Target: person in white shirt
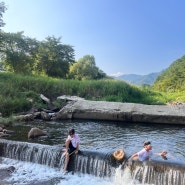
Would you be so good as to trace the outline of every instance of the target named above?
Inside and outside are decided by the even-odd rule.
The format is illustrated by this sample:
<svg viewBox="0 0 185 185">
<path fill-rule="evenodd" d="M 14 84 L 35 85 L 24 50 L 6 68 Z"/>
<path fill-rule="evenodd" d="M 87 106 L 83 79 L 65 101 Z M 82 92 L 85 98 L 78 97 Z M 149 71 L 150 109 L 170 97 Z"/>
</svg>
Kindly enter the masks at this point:
<svg viewBox="0 0 185 185">
<path fill-rule="evenodd" d="M 136 153 L 131 156 L 131 159 L 135 160 L 144 161 L 150 160 L 152 155 L 153 155 L 153 152 L 150 150 L 152 150 L 152 146 L 150 141 L 146 141 L 143 143 L 143 147 L 145 147 L 140 151 Z M 156 154 L 159 155 L 164 158 L 165 158 L 165 157 L 167 153 L 166 151 L 161 151 L 163 152 Z"/>
<path fill-rule="evenodd" d="M 65 143 L 66 148 L 65 157 L 65 165 L 63 171 L 66 172 L 67 170 L 68 165 L 70 156 L 74 154 L 77 154 L 79 150 L 80 136 L 79 138 L 78 134 L 76 134 L 74 129 L 72 128 L 73 129 L 69 129 L 68 132 L 68 136 Z"/>
</svg>

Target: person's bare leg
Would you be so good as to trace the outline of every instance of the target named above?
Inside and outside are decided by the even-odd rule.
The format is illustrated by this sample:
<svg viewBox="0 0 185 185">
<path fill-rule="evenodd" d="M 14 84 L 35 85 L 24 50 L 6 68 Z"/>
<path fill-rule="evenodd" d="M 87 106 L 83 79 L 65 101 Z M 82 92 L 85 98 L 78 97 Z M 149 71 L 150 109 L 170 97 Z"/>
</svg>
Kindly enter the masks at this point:
<svg viewBox="0 0 185 185">
<path fill-rule="evenodd" d="M 67 171 L 67 167 L 69 162 L 69 154 L 70 153 L 66 152 L 65 157 L 65 165 L 63 171 L 66 172 Z"/>
<path fill-rule="evenodd" d="M 66 172 L 67 171 L 67 167 L 69 162 L 69 153 L 68 152 L 70 140 L 66 140 L 66 144 L 65 142 L 66 148 L 65 161 L 65 165 L 63 171 Z"/>
</svg>

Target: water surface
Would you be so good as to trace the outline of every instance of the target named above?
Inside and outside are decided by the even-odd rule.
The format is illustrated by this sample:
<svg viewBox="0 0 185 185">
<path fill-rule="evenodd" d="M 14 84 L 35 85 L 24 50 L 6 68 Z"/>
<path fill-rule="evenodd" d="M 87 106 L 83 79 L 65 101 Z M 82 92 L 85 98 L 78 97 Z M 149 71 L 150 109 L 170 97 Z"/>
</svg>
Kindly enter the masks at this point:
<svg viewBox="0 0 185 185">
<path fill-rule="evenodd" d="M 153 148 L 153 153 L 157 153 L 162 151 L 164 149 L 168 151 L 168 160 L 172 162 L 185 163 L 185 126 L 179 125 L 171 125 L 149 124 L 151 123 L 144 124 L 140 124 L 117 122 L 96 121 L 86 120 L 64 120 L 66 121 L 54 122 L 32 122 L 24 124 L 16 124 L 16 126 L 10 129 L 15 130 L 15 134 L 7 139 L 18 141 L 33 142 L 44 144 L 53 145 L 63 145 L 67 136 L 67 129 L 73 127 L 79 135 L 81 139 L 80 148 L 82 150 L 90 150 L 104 152 L 113 152 L 120 148 L 124 149 L 125 153 L 129 156 L 134 153 L 142 149 L 142 145 L 143 141 L 147 140 L 151 141 Z M 37 140 L 31 141 L 27 139 L 28 131 L 33 127 L 37 127 L 41 129 L 45 130 L 49 133 L 50 137 L 45 140 Z M 161 158 L 154 154 L 154 158 L 158 160 L 162 160 Z"/>
</svg>

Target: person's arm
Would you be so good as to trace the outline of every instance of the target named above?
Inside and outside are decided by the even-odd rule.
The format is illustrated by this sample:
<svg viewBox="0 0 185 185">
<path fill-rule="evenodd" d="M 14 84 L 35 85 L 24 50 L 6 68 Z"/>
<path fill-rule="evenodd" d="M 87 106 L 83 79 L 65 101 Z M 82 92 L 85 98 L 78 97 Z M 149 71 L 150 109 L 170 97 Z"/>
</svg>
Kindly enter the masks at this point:
<svg viewBox="0 0 185 185">
<path fill-rule="evenodd" d="M 66 140 L 65 146 L 66 144 L 66 151 L 68 151 L 69 147 L 70 139 L 68 137 Z"/>
<path fill-rule="evenodd" d="M 75 135 L 76 139 L 76 144 L 77 142 L 76 146 L 76 150 L 75 153 L 77 154 L 79 150 L 80 136 L 79 138 L 78 134 Z"/>
<path fill-rule="evenodd" d="M 77 154 L 79 150 L 79 143 L 77 143 L 77 145 L 75 153 Z"/>
<path fill-rule="evenodd" d="M 166 154 L 167 156 L 167 151 L 163 150 L 165 151 L 163 151 L 159 153 L 156 154 L 160 156 L 165 160 L 167 160 Z"/>
<path fill-rule="evenodd" d="M 157 155 L 162 156 L 166 156 L 167 152 L 168 151 L 163 150 L 165 151 L 163 151 L 159 153 L 157 153 Z"/>
<path fill-rule="evenodd" d="M 136 153 L 132 155 L 131 158 L 132 159 L 136 157 L 138 157 L 138 153 Z"/>
</svg>

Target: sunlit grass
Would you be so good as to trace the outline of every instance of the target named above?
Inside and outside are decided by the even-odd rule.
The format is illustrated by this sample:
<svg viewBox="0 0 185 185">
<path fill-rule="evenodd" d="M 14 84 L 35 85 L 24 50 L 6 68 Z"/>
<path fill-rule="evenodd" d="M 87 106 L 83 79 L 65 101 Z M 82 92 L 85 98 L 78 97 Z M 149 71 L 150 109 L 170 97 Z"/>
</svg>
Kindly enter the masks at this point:
<svg viewBox="0 0 185 185">
<path fill-rule="evenodd" d="M 148 88 L 147 89 L 134 86 L 122 81 L 112 79 L 100 80 L 86 80 L 82 81 L 74 80 L 58 79 L 36 76 L 27 76 L 17 75 L 10 73 L 0 72 L 0 113 L 5 116 L 11 115 L 11 114 L 29 110 L 33 105 L 39 107 L 44 106 L 40 98 L 39 99 L 40 94 L 44 94 L 47 97 L 53 101 L 55 101 L 58 96 L 65 95 L 78 96 L 83 98 L 87 100 L 102 101 L 127 102 L 134 103 L 151 104 L 165 104 L 170 101 L 185 101 L 185 97 L 184 93 L 178 92 L 180 93 L 171 94 L 159 92 L 155 92 Z"/>
</svg>

